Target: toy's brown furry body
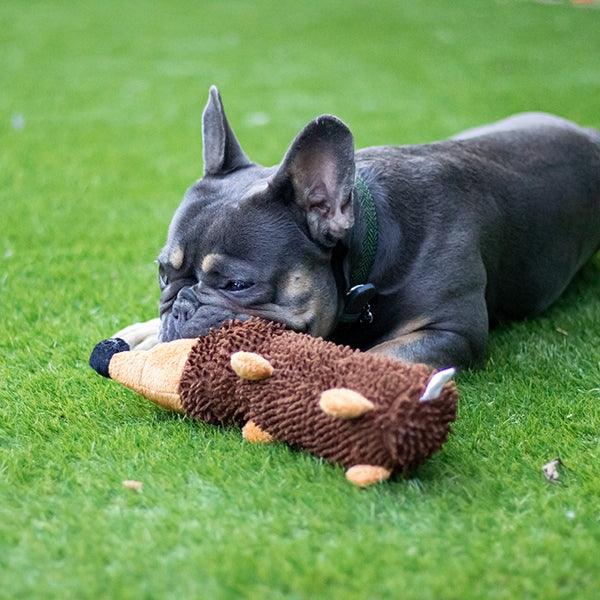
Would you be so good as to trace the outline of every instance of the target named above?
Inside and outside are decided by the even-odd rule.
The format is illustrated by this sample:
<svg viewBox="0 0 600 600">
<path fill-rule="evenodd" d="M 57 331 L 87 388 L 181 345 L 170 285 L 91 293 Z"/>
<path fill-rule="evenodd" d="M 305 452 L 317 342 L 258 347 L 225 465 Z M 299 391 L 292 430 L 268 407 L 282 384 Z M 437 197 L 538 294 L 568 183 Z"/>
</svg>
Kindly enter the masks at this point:
<svg viewBox="0 0 600 600">
<path fill-rule="evenodd" d="M 419 400 L 434 371 L 426 366 L 402 363 L 383 356 L 363 353 L 316 338 L 286 330 L 276 324 L 253 320 L 246 323 L 231 323 L 200 338 L 191 351 L 182 375 L 179 390 L 184 412 L 191 417 L 213 423 L 254 423 L 273 438 L 307 450 L 316 455 L 349 468 L 355 465 L 378 465 L 392 470 L 412 468 L 424 460 L 443 445 L 456 412 L 456 388 L 448 384 L 438 399 L 427 402 Z M 355 418 L 336 418 L 324 412 L 320 405 L 321 394 L 327 390 L 344 388 L 357 392 L 372 402 L 374 408 Z M 231 354 L 239 351 L 258 353 L 274 367 L 273 375 L 261 381 L 248 381 L 237 376 L 230 366 Z"/>
</svg>

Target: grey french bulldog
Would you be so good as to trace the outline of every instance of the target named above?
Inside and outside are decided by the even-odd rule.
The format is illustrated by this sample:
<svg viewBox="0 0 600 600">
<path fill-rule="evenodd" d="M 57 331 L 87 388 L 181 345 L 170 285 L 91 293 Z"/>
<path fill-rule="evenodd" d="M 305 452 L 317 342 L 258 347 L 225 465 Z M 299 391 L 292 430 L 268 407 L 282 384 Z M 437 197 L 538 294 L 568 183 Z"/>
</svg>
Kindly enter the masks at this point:
<svg viewBox="0 0 600 600">
<path fill-rule="evenodd" d="M 545 113 L 525 113 L 459 134 L 451 139 L 423 145 L 370 147 L 355 152 L 351 130 L 335 116 L 321 115 L 303 128 L 289 147 L 280 165 L 267 168 L 252 162 L 243 151 L 228 123 L 218 89 L 212 86 L 203 116 L 204 177 L 189 187 L 170 225 L 167 242 L 159 256 L 160 318 L 130 327 L 116 335 L 142 347 L 183 337 L 197 337 L 228 319 L 258 316 L 283 323 L 296 330 L 355 347 L 437 367 L 482 365 L 490 324 L 537 315 L 555 301 L 581 267 L 600 248 L 600 132 Z"/>
</svg>

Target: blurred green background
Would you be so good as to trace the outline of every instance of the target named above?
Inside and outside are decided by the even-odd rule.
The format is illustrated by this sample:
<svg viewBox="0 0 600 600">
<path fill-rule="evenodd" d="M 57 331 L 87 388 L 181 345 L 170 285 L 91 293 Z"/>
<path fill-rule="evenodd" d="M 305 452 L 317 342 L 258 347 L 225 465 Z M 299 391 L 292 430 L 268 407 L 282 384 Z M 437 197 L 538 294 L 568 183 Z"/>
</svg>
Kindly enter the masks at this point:
<svg viewBox="0 0 600 600">
<path fill-rule="evenodd" d="M 600 129 L 600 12 L 597 5 L 577 6 L 569 2 L 494 1 L 333 2 L 24 2 L 5 0 L 0 5 L 0 569 L 0 597 L 91 598 L 219 597 L 595 598 L 600 585 L 597 557 L 600 550 L 600 363 L 600 263 L 591 263 L 558 304 L 541 318 L 503 328 L 492 335 L 487 369 L 460 377 L 461 411 L 449 444 L 412 478 L 364 491 L 349 488 L 340 470 L 282 447 L 256 448 L 242 444 L 237 431 L 223 431 L 175 418 L 90 373 L 86 357 L 95 342 L 128 323 L 153 317 L 158 303 L 154 260 L 165 238 L 168 222 L 186 187 L 201 174 L 200 120 L 209 84 L 219 85 L 230 121 L 249 156 L 264 165 L 278 162 L 296 132 L 317 113 L 334 112 L 351 126 L 358 146 L 426 142 L 521 110 L 545 110 Z M 561 483 L 551 486 L 541 476 L 541 465 L 558 455 L 565 460 Z M 141 494 L 121 488 L 123 478 L 144 481 Z"/>
</svg>

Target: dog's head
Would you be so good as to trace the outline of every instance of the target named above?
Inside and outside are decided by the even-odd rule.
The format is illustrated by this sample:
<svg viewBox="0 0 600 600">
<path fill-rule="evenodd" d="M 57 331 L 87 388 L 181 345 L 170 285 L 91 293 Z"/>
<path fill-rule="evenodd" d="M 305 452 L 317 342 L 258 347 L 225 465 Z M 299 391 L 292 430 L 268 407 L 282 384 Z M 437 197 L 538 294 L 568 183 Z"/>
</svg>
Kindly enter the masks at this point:
<svg viewBox="0 0 600 600">
<path fill-rule="evenodd" d="M 230 318 L 244 319 L 253 316 L 281 322 L 294 329 L 319 336 L 327 336 L 335 326 L 343 296 L 332 262 L 335 247 L 347 239 L 353 224 L 354 151 L 352 134 L 340 120 L 332 116 L 321 116 L 309 123 L 295 138 L 279 166 L 266 168 L 251 162 L 241 148 L 228 123 L 218 91 L 212 86 L 203 116 L 203 142 L 204 176 L 189 188 L 170 225 L 167 242 L 159 257 L 161 340 L 168 341 L 183 337 L 197 337 Z"/>
</svg>

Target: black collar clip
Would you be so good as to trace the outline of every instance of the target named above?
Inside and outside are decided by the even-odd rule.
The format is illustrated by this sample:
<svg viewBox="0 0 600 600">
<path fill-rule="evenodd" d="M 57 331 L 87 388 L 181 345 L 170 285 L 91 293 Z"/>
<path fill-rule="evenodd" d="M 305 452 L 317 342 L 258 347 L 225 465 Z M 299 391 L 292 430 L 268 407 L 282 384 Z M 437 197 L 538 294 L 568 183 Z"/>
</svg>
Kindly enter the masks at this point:
<svg viewBox="0 0 600 600">
<path fill-rule="evenodd" d="M 373 320 L 373 315 L 371 311 L 370 301 L 376 294 L 376 288 L 372 283 L 354 285 L 345 295 L 344 310 L 339 320 L 342 323 L 359 323 L 364 325 L 371 324 Z"/>
</svg>

